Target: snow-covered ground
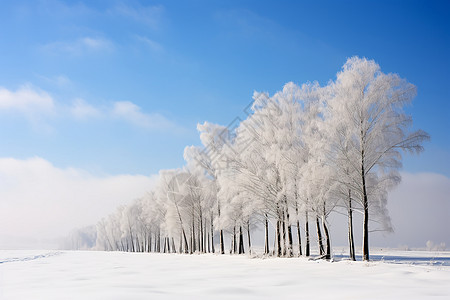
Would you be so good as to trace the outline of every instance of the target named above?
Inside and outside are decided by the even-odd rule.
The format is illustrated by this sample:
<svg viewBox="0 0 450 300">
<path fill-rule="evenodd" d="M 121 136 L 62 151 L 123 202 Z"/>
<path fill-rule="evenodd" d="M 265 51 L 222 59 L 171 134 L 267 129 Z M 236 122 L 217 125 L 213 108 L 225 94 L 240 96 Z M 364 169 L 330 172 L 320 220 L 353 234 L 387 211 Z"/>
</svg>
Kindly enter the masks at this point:
<svg viewBox="0 0 450 300">
<path fill-rule="evenodd" d="M 373 257 L 381 260 L 368 263 L 343 260 L 332 262 L 308 260 L 304 258 L 271 258 L 265 259 L 242 256 L 156 254 L 111 252 L 75 251 L 0 251 L 0 299 L 156 299 L 357 299 L 450 299 L 450 252 L 403 251 L 383 251 L 373 252 Z"/>
</svg>

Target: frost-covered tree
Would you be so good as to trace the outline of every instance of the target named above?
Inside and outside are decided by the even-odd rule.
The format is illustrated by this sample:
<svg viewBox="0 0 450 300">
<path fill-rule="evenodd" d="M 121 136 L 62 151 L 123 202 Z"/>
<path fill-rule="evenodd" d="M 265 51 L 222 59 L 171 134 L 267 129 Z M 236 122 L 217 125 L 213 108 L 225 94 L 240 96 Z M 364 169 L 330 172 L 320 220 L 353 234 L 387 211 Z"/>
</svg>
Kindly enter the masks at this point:
<svg viewBox="0 0 450 300">
<path fill-rule="evenodd" d="M 293 256 L 296 248 L 299 255 L 311 255 L 311 227 L 316 226 L 318 255 L 327 259 L 331 258 L 331 235 L 328 217 L 344 207 L 348 217 L 349 254 L 351 259 L 355 260 L 355 249 L 353 237 L 353 212 L 360 211 L 363 215 L 363 259 L 369 260 L 369 220 L 381 224 L 385 230 L 390 228 L 390 221 L 386 206 L 388 191 L 401 180 L 398 171 L 401 165 L 402 151 L 421 152 L 421 143 L 430 137 L 422 131 L 411 131 L 411 118 L 401 110 L 415 96 L 415 87 L 396 75 L 382 73 L 375 62 L 355 57 L 348 60 L 334 82 L 322 87 L 317 83 L 307 83 L 300 86 L 290 82 L 273 95 L 255 92 L 249 115 L 233 129 L 206 122 L 197 126 L 203 148 L 192 146 L 185 148 L 184 155 L 186 166 L 182 169 L 161 171 L 157 185 L 142 198 L 121 207 L 97 224 L 97 248 L 106 250 L 175 252 L 177 248 L 179 253 L 214 252 L 214 234 L 219 232 L 220 253 L 225 253 L 224 230 L 231 235 L 230 253 L 245 253 L 244 236 L 247 231 L 248 251 L 252 250 L 251 231 L 258 223 L 264 226 L 265 241 L 264 254 L 270 255 L 269 238 L 271 229 L 275 236 L 273 253 L 278 256 Z M 303 253 L 301 227 L 305 237 Z M 294 248 L 295 227 L 298 245 Z"/>
<path fill-rule="evenodd" d="M 210 196 L 209 201 L 216 201 L 217 213 L 217 217 L 221 217 L 221 199 L 216 196 L 221 187 L 220 186 L 217 179 L 221 172 L 224 168 L 226 163 L 223 159 L 223 149 L 230 140 L 229 132 L 227 127 L 207 122 L 202 123 L 204 124 L 198 124 L 197 128 L 200 133 L 200 139 L 204 147 L 203 150 L 196 146 L 186 147 L 184 153 L 184 157 L 188 164 L 188 168 L 197 173 L 199 169 L 203 171 L 204 175 L 212 182 L 209 185 Z M 219 228 L 220 253 L 224 255 L 224 242 L 223 229 Z M 211 229 L 211 244 L 214 245 L 213 238 L 213 229 Z M 212 210 L 211 212 L 211 223 L 212 225 L 214 216 Z"/>
<path fill-rule="evenodd" d="M 403 108 L 406 104 L 410 103 L 416 93 L 416 87 L 395 74 L 385 74 L 381 72 L 378 64 L 371 60 L 352 57 L 346 62 L 333 85 L 333 94 L 327 103 L 328 114 L 326 117 L 333 119 L 332 126 L 337 130 L 336 137 L 340 140 L 335 143 L 338 151 L 346 151 L 346 165 L 351 169 L 350 174 L 359 174 L 354 180 L 354 190 L 363 210 L 363 260 L 369 260 L 369 212 L 372 205 L 379 207 L 381 211 L 385 212 L 385 200 L 386 190 L 399 182 L 398 168 L 401 167 L 401 150 L 413 152 L 423 151 L 422 142 L 430 137 L 422 130 L 414 131 L 410 130 L 412 118 L 404 113 Z M 344 149 L 340 146 L 348 146 Z"/>
</svg>

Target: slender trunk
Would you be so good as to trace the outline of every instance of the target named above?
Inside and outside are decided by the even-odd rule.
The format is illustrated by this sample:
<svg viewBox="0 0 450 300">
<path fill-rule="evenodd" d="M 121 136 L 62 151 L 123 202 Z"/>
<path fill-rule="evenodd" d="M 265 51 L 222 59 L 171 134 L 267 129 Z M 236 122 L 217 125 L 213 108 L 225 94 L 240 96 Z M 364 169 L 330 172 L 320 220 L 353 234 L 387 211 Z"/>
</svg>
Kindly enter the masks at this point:
<svg viewBox="0 0 450 300">
<path fill-rule="evenodd" d="M 157 252 L 157 249 L 156 245 L 157 235 L 156 230 L 154 234 L 153 247 L 153 252 Z"/>
<path fill-rule="evenodd" d="M 309 225 L 308 212 L 306 209 L 305 216 L 306 219 L 305 224 L 305 235 L 306 241 L 305 250 L 305 254 L 308 258 L 310 255 L 310 242 Z"/>
<path fill-rule="evenodd" d="M 172 236 L 172 252 L 175 253 L 176 253 L 176 250 L 174 238 Z"/>
<path fill-rule="evenodd" d="M 157 252 L 160 253 L 161 251 L 161 244 L 160 237 L 161 239 L 160 234 L 160 229 L 158 229 L 158 231 L 157 238 L 155 242 L 157 247 Z"/>
<path fill-rule="evenodd" d="M 220 232 L 219 236 L 220 234 L 220 253 L 222 254 L 226 253 L 224 251 L 224 242 L 223 231 L 221 228 Z"/>
<path fill-rule="evenodd" d="M 196 246 L 195 233 L 195 217 L 193 214 L 192 225 L 192 250 L 191 250 L 193 254 L 196 250 Z"/>
<path fill-rule="evenodd" d="M 325 254 L 325 253 L 322 240 L 322 236 L 320 228 L 319 218 L 316 214 L 316 222 L 317 234 L 318 238 L 319 252 L 321 256 Z"/>
<path fill-rule="evenodd" d="M 237 250 L 237 246 L 236 233 L 236 226 L 234 226 L 233 231 L 233 254 L 236 254 Z"/>
<path fill-rule="evenodd" d="M 214 240 L 214 232 L 213 219 L 213 215 L 211 212 L 211 247 L 212 253 L 215 253 Z"/>
<path fill-rule="evenodd" d="M 286 223 L 284 209 L 282 212 L 280 223 L 281 221 L 282 228 L 283 246 L 283 256 L 285 256 L 287 255 L 287 251 L 286 234 L 286 229 L 287 225 Z"/>
<path fill-rule="evenodd" d="M 324 204 L 322 220 L 322 225 L 323 227 L 326 240 L 326 254 L 325 258 L 328 260 L 331 259 L 331 243 L 330 239 L 329 232 L 326 220 L 325 207 L 325 205 Z"/>
<path fill-rule="evenodd" d="M 289 210 L 287 206 L 286 207 L 286 219 L 287 227 L 288 245 L 288 256 L 291 257 L 293 256 L 293 245 L 292 230 L 290 222 Z"/>
<path fill-rule="evenodd" d="M 224 251 L 224 242 L 223 231 L 224 230 L 220 229 L 219 237 L 220 241 L 220 253 L 222 254 L 226 253 Z M 217 201 L 218 205 L 218 216 L 220 220 L 220 204 L 219 200 Z"/>
<path fill-rule="evenodd" d="M 147 247 L 148 243 L 147 238 L 148 240 L 148 235 L 145 233 L 143 233 L 143 237 L 142 241 L 141 250 L 143 252 L 147 252 Z"/>
<path fill-rule="evenodd" d="M 353 224 L 352 215 L 353 213 L 351 195 L 351 191 L 349 188 L 348 193 L 348 233 L 349 245 L 350 259 L 354 261 L 356 260 L 355 255 L 354 243 L 353 230 Z"/>
<path fill-rule="evenodd" d="M 281 221 L 279 220 L 277 220 L 276 237 L 277 235 L 277 256 L 280 257 L 282 253 L 281 244 L 281 237 L 280 226 Z"/>
<path fill-rule="evenodd" d="M 326 221 L 322 221 L 323 223 L 324 231 L 326 238 L 326 259 L 331 259 L 331 243 L 329 233 L 328 227 L 326 223 Z M 325 217 L 324 218 L 325 220 Z"/>
<path fill-rule="evenodd" d="M 190 245 L 189 253 L 192 254 L 193 254 L 194 244 L 194 240 L 193 233 L 194 233 L 191 227 L 191 230 Z"/>
<path fill-rule="evenodd" d="M 182 232 L 183 237 L 184 239 L 185 249 L 185 253 L 188 253 L 188 243 L 186 235 L 183 224 L 180 211 L 178 205 L 176 205 L 176 207 L 179 219 Z M 182 242 L 180 237 L 180 253 L 182 253 L 181 248 L 181 246 Z"/>
<path fill-rule="evenodd" d="M 269 236 L 268 221 L 268 217 L 266 213 L 265 216 L 265 246 L 265 250 L 264 254 L 268 255 L 270 251 L 269 246 Z"/>
<path fill-rule="evenodd" d="M 133 237 L 132 231 L 130 226 L 129 228 L 130 235 L 131 247 L 131 252 L 135 252 Z"/>
<path fill-rule="evenodd" d="M 140 248 L 139 239 L 137 235 L 136 234 L 135 241 L 135 252 L 140 252 Z"/>
<path fill-rule="evenodd" d="M 245 253 L 244 248 L 243 235 L 242 230 L 242 226 L 239 226 L 239 248 L 238 252 L 239 254 L 243 254 Z"/>
<path fill-rule="evenodd" d="M 199 241 L 199 247 L 200 252 L 204 253 L 204 238 L 203 223 L 203 219 L 201 209 L 201 207 L 199 212 L 200 216 L 200 221 L 199 236 L 200 234 Z"/>
<path fill-rule="evenodd" d="M 251 254 L 252 253 L 251 248 L 251 243 L 250 228 L 250 223 L 251 222 L 247 221 L 247 227 L 248 243 L 248 252 Z"/>
<path fill-rule="evenodd" d="M 201 223 L 200 221 L 200 226 L 198 226 L 197 231 L 198 229 L 197 235 L 198 233 L 197 238 L 197 248 L 199 252 L 203 252 L 202 248 L 202 244 L 201 227 Z"/>
<path fill-rule="evenodd" d="M 210 248 L 209 245 L 209 232 L 206 227 L 207 227 L 207 223 L 205 218 L 204 222 L 203 235 L 204 240 L 203 238 L 204 251 L 205 253 L 210 251 L 207 249 Z"/>
<path fill-rule="evenodd" d="M 362 151 L 361 178 L 362 176 L 363 198 L 364 219 L 363 222 L 363 260 L 365 261 L 369 261 L 369 232 L 368 228 L 369 224 L 369 215 L 368 198 L 366 188 L 365 176 L 364 161 L 364 151 Z"/>
<path fill-rule="evenodd" d="M 152 252 L 152 248 L 153 236 L 151 232 L 149 234 L 149 252 Z"/>
<path fill-rule="evenodd" d="M 297 201 L 295 207 L 296 209 L 296 215 L 297 219 L 296 223 L 297 227 L 298 247 L 298 255 L 301 256 L 302 254 L 302 246 L 301 241 L 300 226 L 298 210 L 298 206 Z"/>
<path fill-rule="evenodd" d="M 207 238 L 206 236 L 207 240 L 207 248 L 208 246 L 207 251 L 209 253 L 211 253 L 211 245 L 210 234 L 211 233 L 207 232 Z"/>
<path fill-rule="evenodd" d="M 233 235 L 231 239 L 231 244 L 230 249 L 229 253 L 230 251 L 230 255 L 231 254 L 235 253 L 233 251 L 235 248 L 235 227 L 233 227 Z"/>
</svg>

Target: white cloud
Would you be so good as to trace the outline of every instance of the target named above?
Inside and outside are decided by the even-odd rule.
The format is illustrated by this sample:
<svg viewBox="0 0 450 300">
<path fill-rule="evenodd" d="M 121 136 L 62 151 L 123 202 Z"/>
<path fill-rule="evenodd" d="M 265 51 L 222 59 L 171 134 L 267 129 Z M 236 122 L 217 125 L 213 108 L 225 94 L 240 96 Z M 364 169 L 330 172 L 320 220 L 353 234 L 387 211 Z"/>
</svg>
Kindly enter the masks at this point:
<svg viewBox="0 0 450 300">
<path fill-rule="evenodd" d="M 72 85 L 72 81 L 66 76 L 64 75 L 60 75 L 52 77 L 49 77 L 38 74 L 36 74 L 37 77 L 45 82 L 45 83 L 50 84 L 57 87 L 64 88 L 68 87 Z"/>
<path fill-rule="evenodd" d="M 58 41 L 47 44 L 42 47 L 44 51 L 57 54 L 68 54 L 74 56 L 80 56 L 85 54 L 96 53 L 100 53 L 111 52 L 114 48 L 114 44 L 110 40 L 103 38 L 86 37 L 82 37 L 75 40 L 69 41 Z"/>
<path fill-rule="evenodd" d="M 136 39 L 144 44 L 154 52 L 161 53 L 159 52 L 163 52 L 164 49 L 162 45 L 159 43 L 146 37 L 142 36 L 136 36 Z"/>
<path fill-rule="evenodd" d="M 54 100 L 49 94 L 44 91 L 34 88 L 29 85 L 24 85 L 15 91 L 11 91 L 0 86 L 0 110 L 7 110 L 18 111 L 27 115 L 31 116 L 37 113 L 53 113 L 55 108 Z"/>
<path fill-rule="evenodd" d="M 128 101 L 120 101 L 115 103 L 112 112 L 113 116 L 127 121 L 139 127 L 147 129 L 164 129 L 176 127 L 173 123 L 161 115 L 156 113 L 148 114 L 142 112 L 140 107 L 133 103 Z"/>
<path fill-rule="evenodd" d="M 84 119 L 101 116 L 102 112 L 99 109 L 89 104 L 85 101 L 79 98 L 74 100 L 71 107 L 70 108 L 70 112 L 75 118 L 80 119 Z"/>
<path fill-rule="evenodd" d="M 158 29 L 160 25 L 162 15 L 164 11 L 164 7 L 161 5 L 149 6 L 145 6 L 139 5 L 135 7 L 125 5 L 124 3 L 120 3 L 113 8 L 109 10 L 109 13 L 113 15 L 117 15 L 132 19 L 137 22 L 144 24 L 154 29 Z"/>
<path fill-rule="evenodd" d="M 0 248 L 12 247 L 10 239 L 4 237 L 15 237 L 41 239 L 50 239 L 65 236 L 72 228 L 93 224 L 116 209 L 117 206 L 142 196 L 151 188 L 155 181 L 155 177 L 138 175 L 96 176 L 83 170 L 70 168 L 62 169 L 54 166 L 44 159 L 36 157 L 24 160 L 9 158 L 0 158 Z"/>
<path fill-rule="evenodd" d="M 49 122 L 48 116 L 68 117 L 68 116 L 78 120 L 89 120 L 93 118 L 101 117 L 108 121 L 121 120 L 135 126 L 149 130 L 160 130 L 175 129 L 179 130 L 182 129 L 162 115 L 157 113 L 144 113 L 139 106 L 129 101 L 112 102 L 108 105 L 100 106 L 93 105 L 81 98 L 74 99 L 70 105 L 59 103 L 53 99 L 51 95 L 46 92 L 28 85 L 24 85 L 16 91 L 12 91 L 5 88 L 0 87 L 0 112 L 17 112 L 24 115 L 37 128 L 50 132 L 54 130 Z M 64 82 L 66 77 L 61 77 L 60 80 Z"/>
</svg>

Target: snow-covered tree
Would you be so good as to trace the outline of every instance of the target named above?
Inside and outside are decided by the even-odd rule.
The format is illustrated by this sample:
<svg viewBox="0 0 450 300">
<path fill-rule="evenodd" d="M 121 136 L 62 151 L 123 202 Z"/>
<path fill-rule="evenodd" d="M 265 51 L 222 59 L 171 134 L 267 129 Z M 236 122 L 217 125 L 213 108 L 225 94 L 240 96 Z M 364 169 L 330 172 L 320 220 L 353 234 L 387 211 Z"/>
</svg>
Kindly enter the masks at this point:
<svg viewBox="0 0 450 300">
<path fill-rule="evenodd" d="M 398 183 L 400 178 L 397 171 L 401 164 L 401 150 L 413 152 L 423 151 L 422 142 L 430 137 L 422 130 L 414 131 L 410 130 L 412 118 L 404 113 L 403 108 L 406 104 L 410 103 L 416 93 L 416 87 L 395 74 L 385 74 L 381 72 L 378 64 L 371 60 L 352 57 L 346 62 L 333 85 L 333 95 L 327 103 L 328 113 L 326 117 L 333 119 L 332 126 L 336 129 L 337 151 L 347 151 L 340 157 L 346 157 L 344 166 L 350 168 L 349 175 L 359 174 L 354 180 L 354 191 L 362 207 L 364 216 L 363 225 L 363 260 L 369 260 L 369 212 L 372 205 L 385 213 L 386 190 Z"/>
<path fill-rule="evenodd" d="M 299 255 L 309 256 L 311 252 L 310 220 L 315 221 L 319 255 L 327 259 L 331 258 L 331 233 L 327 218 L 341 208 L 348 214 L 348 229 L 350 259 L 355 259 L 355 249 L 353 237 L 353 211 L 360 211 L 363 215 L 363 259 L 369 260 L 369 219 L 380 224 L 383 229 L 390 229 L 390 221 L 386 206 L 388 191 L 401 180 L 398 171 L 401 166 L 402 151 L 422 152 L 422 142 L 430 137 L 423 131 L 411 131 L 411 117 L 403 113 L 403 107 L 411 101 L 415 94 L 415 87 L 394 74 L 384 74 L 375 62 L 354 57 L 348 60 L 334 82 L 322 87 L 317 83 L 307 83 L 299 86 L 291 82 L 274 94 L 254 92 L 251 110 L 247 118 L 232 128 L 206 122 L 197 126 L 203 147 L 191 146 L 185 148 L 184 155 L 186 166 L 181 169 L 160 171 L 158 183 L 147 195 L 127 205 L 122 206 L 96 225 L 97 249 L 128 251 L 148 251 L 190 253 L 214 252 L 214 236 L 217 230 L 220 242 L 220 253 L 225 253 L 224 231 L 230 232 L 231 242 L 230 253 L 245 253 L 244 236 L 247 231 L 248 251 L 252 250 L 251 231 L 258 223 L 263 224 L 265 233 L 265 255 L 270 255 L 269 238 L 270 224 L 275 236 L 273 253 L 279 256 L 293 256 L 296 248 Z M 294 247 L 294 227 L 296 230 L 298 247 Z M 305 239 L 303 253 L 301 228 L 303 228 Z"/>
</svg>

